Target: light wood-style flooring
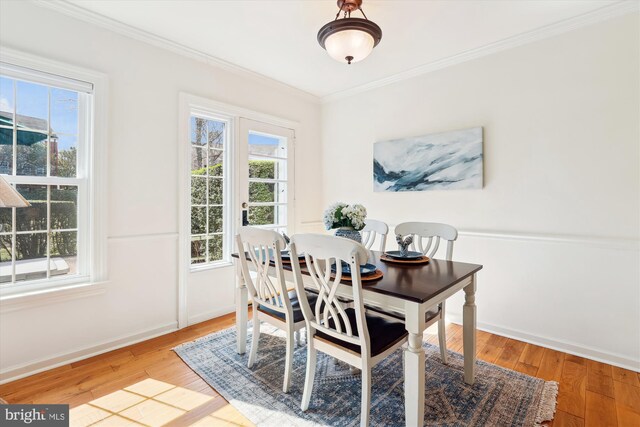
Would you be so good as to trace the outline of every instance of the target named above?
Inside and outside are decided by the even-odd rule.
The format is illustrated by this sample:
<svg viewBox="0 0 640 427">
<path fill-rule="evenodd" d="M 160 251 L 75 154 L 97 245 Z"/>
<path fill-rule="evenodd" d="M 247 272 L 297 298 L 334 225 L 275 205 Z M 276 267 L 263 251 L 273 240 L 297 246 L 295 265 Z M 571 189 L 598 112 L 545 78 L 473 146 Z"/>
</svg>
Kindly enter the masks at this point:
<svg viewBox="0 0 640 427">
<path fill-rule="evenodd" d="M 0 396 L 10 403 L 67 403 L 73 408 L 84 404 L 150 378 L 212 396 L 211 400 L 171 422 L 170 426 L 191 425 L 217 411 L 224 414 L 224 425 L 249 425 L 248 421 L 234 409 L 183 362 L 171 349 L 181 343 L 233 326 L 235 321 L 235 315 L 227 315 L 162 336 L 84 360 L 66 365 L 0 386 Z M 530 375 L 560 383 L 556 417 L 548 426 L 589 426 L 600 427 L 613 426 L 640 427 L 640 373 L 481 331 L 477 333 L 477 353 L 479 359 Z M 447 326 L 448 349 L 462 353 L 462 328 L 454 323 Z M 437 345 L 437 330 L 432 327 L 427 331 L 426 340 Z"/>
</svg>

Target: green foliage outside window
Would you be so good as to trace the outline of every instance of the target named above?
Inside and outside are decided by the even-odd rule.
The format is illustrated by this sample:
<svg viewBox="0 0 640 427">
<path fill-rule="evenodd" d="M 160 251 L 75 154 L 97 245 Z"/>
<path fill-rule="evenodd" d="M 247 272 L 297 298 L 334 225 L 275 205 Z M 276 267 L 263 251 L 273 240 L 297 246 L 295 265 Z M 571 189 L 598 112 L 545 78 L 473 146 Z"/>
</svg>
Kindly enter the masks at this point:
<svg viewBox="0 0 640 427">
<path fill-rule="evenodd" d="M 219 163 L 209 167 L 208 179 L 206 166 L 192 171 L 191 188 L 191 204 L 196 205 L 205 205 L 207 200 L 207 178 L 209 181 L 209 187 L 208 200 L 210 205 L 222 204 L 223 198 L 223 186 L 222 180 L 214 177 L 222 177 L 222 164 Z M 223 222 L 222 207 L 214 206 L 209 206 L 209 219 L 207 231 L 207 208 L 203 206 L 191 206 L 191 235 L 214 233 L 223 231 Z M 200 263 L 222 259 L 222 240 L 220 234 L 208 237 L 192 237 L 191 250 L 192 263 Z M 253 178 L 275 179 L 276 165 L 274 161 L 262 160 L 250 160 L 249 165 L 249 176 Z M 271 202 L 275 200 L 274 185 L 269 183 L 250 183 L 250 202 Z M 249 224 L 273 224 L 275 219 L 273 206 L 259 206 L 249 209 Z M 206 259 L 206 244 L 209 244 L 209 260 Z"/>
</svg>

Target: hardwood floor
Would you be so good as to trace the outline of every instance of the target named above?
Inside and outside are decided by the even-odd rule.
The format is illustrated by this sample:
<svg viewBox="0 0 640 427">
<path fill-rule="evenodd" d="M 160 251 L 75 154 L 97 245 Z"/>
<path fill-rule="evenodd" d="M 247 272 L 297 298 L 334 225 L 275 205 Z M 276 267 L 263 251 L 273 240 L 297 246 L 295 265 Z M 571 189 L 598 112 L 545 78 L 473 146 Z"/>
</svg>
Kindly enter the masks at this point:
<svg viewBox="0 0 640 427">
<path fill-rule="evenodd" d="M 149 378 L 161 381 L 212 396 L 212 400 L 171 423 L 172 426 L 189 425 L 215 411 L 227 412 L 224 419 L 225 425 L 247 425 L 247 421 L 185 364 L 171 349 L 177 345 L 234 325 L 235 316 L 231 314 L 192 326 L 175 332 L 107 353 L 60 367 L 0 386 L 0 396 L 10 403 L 66 403 L 76 407 Z M 574 426 L 613 426 L 640 427 L 640 373 L 635 372 L 481 331 L 477 333 L 477 353 L 479 359 L 530 375 L 560 382 L 556 418 L 546 425 L 555 427 Z M 449 323 L 447 327 L 448 349 L 462 352 L 462 326 Z M 426 340 L 437 345 L 437 331 L 434 324 L 426 333 Z"/>
</svg>

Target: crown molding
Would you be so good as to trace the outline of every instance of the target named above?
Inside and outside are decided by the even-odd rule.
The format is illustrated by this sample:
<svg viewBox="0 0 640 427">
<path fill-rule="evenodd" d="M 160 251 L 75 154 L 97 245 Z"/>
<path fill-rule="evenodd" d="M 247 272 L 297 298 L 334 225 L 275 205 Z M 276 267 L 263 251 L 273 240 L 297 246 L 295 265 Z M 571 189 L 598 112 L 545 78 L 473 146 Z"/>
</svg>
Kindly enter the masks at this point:
<svg viewBox="0 0 640 427">
<path fill-rule="evenodd" d="M 64 0 L 30 0 L 34 4 L 66 15 L 82 21 L 102 27 L 128 37 L 208 64 L 279 89 L 310 102 L 321 103 L 321 98 L 318 96 L 264 75 L 205 53 L 187 46 L 146 31 L 142 30 L 68 2 Z"/>
<path fill-rule="evenodd" d="M 374 81 L 323 96 L 318 96 L 298 88 L 176 42 L 170 40 L 91 11 L 63 0 L 30 0 L 35 4 L 92 24 L 97 25 L 123 35 L 211 65 L 285 91 L 311 102 L 325 104 L 389 85 L 515 47 L 548 38 L 580 28 L 640 10 L 640 3 L 636 0 L 623 0 L 587 13 L 548 25 L 435 61 Z"/>
<path fill-rule="evenodd" d="M 374 81 L 321 97 L 322 104 L 324 104 L 406 80 L 438 70 L 465 62 L 522 45 L 548 38 L 580 28 L 627 14 L 640 11 L 640 3 L 636 0 L 623 0 L 618 2 L 575 17 L 570 18 L 510 37 L 495 42 L 435 61 Z"/>
</svg>

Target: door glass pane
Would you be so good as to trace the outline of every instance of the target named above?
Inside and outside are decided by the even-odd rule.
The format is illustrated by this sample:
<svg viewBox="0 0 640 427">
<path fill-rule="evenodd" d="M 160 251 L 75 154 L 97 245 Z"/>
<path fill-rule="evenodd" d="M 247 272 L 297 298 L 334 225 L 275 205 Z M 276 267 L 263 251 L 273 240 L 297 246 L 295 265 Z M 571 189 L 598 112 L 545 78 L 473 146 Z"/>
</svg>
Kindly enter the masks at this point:
<svg viewBox="0 0 640 427">
<path fill-rule="evenodd" d="M 211 204 L 218 205 L 223 204 L 223 180 L 219 178 L 209 178 L 209 194 L 208 203 Z"/>
<path fill-rule="evenodd" d="M 206 237 L 202 236 L 196 236 L 191 238 L 191 264 L 205 263 L 206 258 Z"/>
<path fill-rule="evenodd" d="M 207 200 L 207 191 L 206 186 L 207 178 L 203 176 L 191 176 L 191 205 L 205 205 Z"/>
<path fill-rule="evenodd" d="M 198 146 L 206 146 L 207 142 L 207 120 L 202 118 L 195 117 L 191 116 L 191 143 Z"/>
<path fill-rule="evenodd" d="M 279 202 L 286 203 L 286 183 L 249 182 L 249 202 L 254 203 L 254 202 L 263 203 L 270 203 Z"/>
<path fill-rule="evenodd" d="M 206 207 L 191 207 L 191 234 L 195 235 L 202 234 L 206 234 Z"/>
<path fill-rule="evenodd" d="M 206 160 L 207 150 L 200 147 L 193 146 L 191 149 L 191 170 L 193 175 L 206 175 Z"/>
<path fill-rule="evenodd" d="M 267 160 L 249 159 L 249 178 L 272 179 L 276 179 L 278 167 L 277 166 L 278 161 L 272 160 Z"/>
<path fill-rule="evenodd" d="M 219 176 L 219 177 L 223 176 L 223 156 L 224 152 L 219 150 L 212 149 L 208 151 L 209 160 L 208 158 L 209 170 L 209 175 L 212 176 Z"/>
<path fill-rule="evenodd" d="M 249 206 L 249 212 L 248 217 L 250 225 L 265 225 L 274 224 L 275 218 L 275 206 Z"/>
<path fill-rule="evenodd" d="M 208 240 L 209 256 L 208 262 L 215 261 L 220 261 L 223 257 L 223 235 L 215 235 Z"/>
<path fill-rule="evenodd" d="M 219 206 L 210 206 L 209 209 L 209 228 L 208 233 L 218 233 L 223 231 L 223 207 Z"/>
<path fill-rule="evenodd" d="M 285 158 L 287 157 L 286 140 L 285 138 L 250 132 L 249 137 L 249 154 L 257 156 L 267 156 Z"/>
<path fill-rule="evenodd" d="M 224 137 L 225 128 L 226 124 L 224 122 L 209 120 L 207 124 L 208 136 L 208 144 L 210 148 L 221 150 L 224 148 Z"/>
<path fill-rule="evenodd" d="M 227 123 L 221 120 L 217 120 L 192 116 L 191 121 L 191 238 L 191 263 L 196 264 L 217 261 L 224 259 L 223 247 L 225 226 L 224 203 L 225 171 L 223 166 L 225 155 L 224 148 L 225 144 Z"/>
</svg>

